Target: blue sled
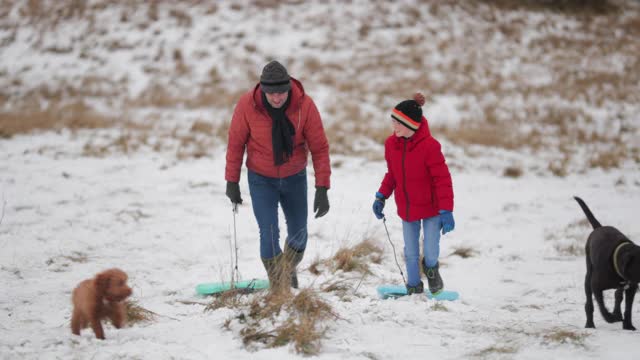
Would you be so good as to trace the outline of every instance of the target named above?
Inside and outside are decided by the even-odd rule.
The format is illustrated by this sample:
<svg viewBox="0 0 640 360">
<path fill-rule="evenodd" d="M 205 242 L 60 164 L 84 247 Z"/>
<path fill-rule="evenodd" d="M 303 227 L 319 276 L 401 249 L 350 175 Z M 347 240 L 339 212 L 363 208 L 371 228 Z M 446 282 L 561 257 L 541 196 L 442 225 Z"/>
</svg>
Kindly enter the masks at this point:
<svg viewBox="0 0 640 360">
<path fill-rule="evenodd" d="M 407 291 L 405 286 L 401 285 L 387 285 L 378 286 L 377 291 L 378 294 L 381 299 L 393 299 L 407 295 Z M 455 291 L 450 291 L 444 290 L 435 295 L 431 294 L 428 289 L 425 289 L 426 296 L 430 299 L 441 300 L 454 301 L 459 299 L 459 293 Z"/>
<path fill-rule="evenodd" d="M 233 288 L 240 290 L 252 291 L 265 289 L 269 288 L 269 280 L 252 279 L 254 280 L 237 281 L 233 286 L 230 282 L 210 283 L 204 283 L 196 285 L 196 292 L 200 295 L 213 295 L 221 293 L 229 290 Z"/>
</svg>

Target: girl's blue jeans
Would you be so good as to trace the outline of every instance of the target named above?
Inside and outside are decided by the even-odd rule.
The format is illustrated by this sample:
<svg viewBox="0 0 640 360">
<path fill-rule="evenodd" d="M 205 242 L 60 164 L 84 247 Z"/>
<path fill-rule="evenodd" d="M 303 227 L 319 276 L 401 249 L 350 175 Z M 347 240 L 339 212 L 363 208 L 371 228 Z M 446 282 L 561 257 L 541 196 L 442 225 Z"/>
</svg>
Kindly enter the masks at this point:
<svg viewBox="0 0 640 360">
<path fill-rule="evenodd" d="M 420 281 L 420 266 L 419 262 L 420 256 L 420 246 L 419 242 L 421 225 L 424 232 L 424 243 L 423 241 L 425 263 L 427 267 L 434 267 L 438 261 L 440 248 L 439 248 L 441 224 L 439 215 L 433 217 L 411 222 L 403 221 L 404 252 L 409 286 L 417 286 Z"/>
<path fill-rule="evenodd" d="M 279 243 L 280 233 L 279 235 L 278 205 L 282 207 L 287 227 L 287 234 L 286 245 L 299 252 L 304 251 L 307 243 L 307 218 L 308 214 L 307 199 L 307 179 L 306 169 L 294 175 L 281 179 L 262 176 L 250 170 L 248 172 L 248 181 L 253 210 L 260 230 L 260 254 L 262 258 L 269 259 L 279 255 L 282 251 Z"/>
</svg>

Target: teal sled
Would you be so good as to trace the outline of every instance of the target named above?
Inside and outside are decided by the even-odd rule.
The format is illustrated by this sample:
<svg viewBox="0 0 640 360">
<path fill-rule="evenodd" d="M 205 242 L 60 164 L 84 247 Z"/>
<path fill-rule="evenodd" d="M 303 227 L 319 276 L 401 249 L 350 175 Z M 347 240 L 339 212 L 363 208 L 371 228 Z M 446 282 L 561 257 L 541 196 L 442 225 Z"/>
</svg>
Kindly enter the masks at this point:
<svg viewBox="0 0 640 360">
<path fill-rule="evenodd" d="M 382 285 L 377 288 L 378 296 L 382 299 L 393 299 L 404 296 L 408 295 L 406 287 L 402 285 Z M 425 295 L 430 299 L 441 300 L 454 301 L 459 299 L 459 293 L 455 291 L 444 290 L 435 295 L 431 294 L 429 290 L 425 289 Z"/>
<path fill-rule="evenodd" d="M 249 292 L 257 290 L 268 289 L 269 287 L 269 281 L 260 279 L 254 279 L 250 280 L 239 281 L 232 285 L 232 282 L 204 283 L 196 285 L 196 292 L 200 295 L 212 295 L 219 294 L 232 289 L 245 290 Z"/>
</svg>

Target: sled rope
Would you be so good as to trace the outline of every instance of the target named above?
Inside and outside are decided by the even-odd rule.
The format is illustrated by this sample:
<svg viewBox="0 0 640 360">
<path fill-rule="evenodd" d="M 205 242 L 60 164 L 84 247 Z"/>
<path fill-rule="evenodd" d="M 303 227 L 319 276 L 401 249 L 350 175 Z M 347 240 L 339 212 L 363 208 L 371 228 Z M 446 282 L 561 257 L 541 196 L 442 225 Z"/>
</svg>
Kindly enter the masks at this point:
<svg viewBox="0 0 640 360">
<path fill-rule="evenodd" d="M 238 204 L 234 203 L 232 208 L 233 216 L 233 236 L 234 246 L 235 252 L 234 267 L 232 274 L 231 289 L 234 289 L 237 281 L 239 281 L 238 258 L 238 253 L 236 223 L 236 215 L 238 212 Z"/>
<path fill-rule="evenodd" d="M 388 240 L 391 245 L 393 252 L 395 262 L 399 270 L 403 280 L 403 284 L 407 283 L 404 276 L 402 269 L 399 264 L 396 254 L 395 247 L 390 238 L 390 236 L 386 223 L 386 217 L 383 217 L 383 225 L 384 225 Z"/>
</svg>

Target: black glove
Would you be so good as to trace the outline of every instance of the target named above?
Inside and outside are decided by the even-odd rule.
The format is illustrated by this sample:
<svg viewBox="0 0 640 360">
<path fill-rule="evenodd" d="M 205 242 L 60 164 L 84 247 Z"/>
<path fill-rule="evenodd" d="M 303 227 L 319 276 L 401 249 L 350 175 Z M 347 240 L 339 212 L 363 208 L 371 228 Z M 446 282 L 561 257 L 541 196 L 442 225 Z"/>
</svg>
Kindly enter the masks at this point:
<svg viewBox="0 0 640 360">
<path fill-rule="evenodd" d="M 242 200 L 239 187 L 239 183 L 237 182 L 233 182 L 227 181 L 226 190 L 226 196 L 230 199 L 233 204 L 242 204 Z"/>
<path fill-rule="evenodd" d="M 316 189 L 314 203 L 314 213 L 316 213 L 315 218 L 321 217 L 327 214 L 329 210 L 329 203 L 327 195 L 327 188 L 322 186 L 316 186 Z"/>
</svg>

